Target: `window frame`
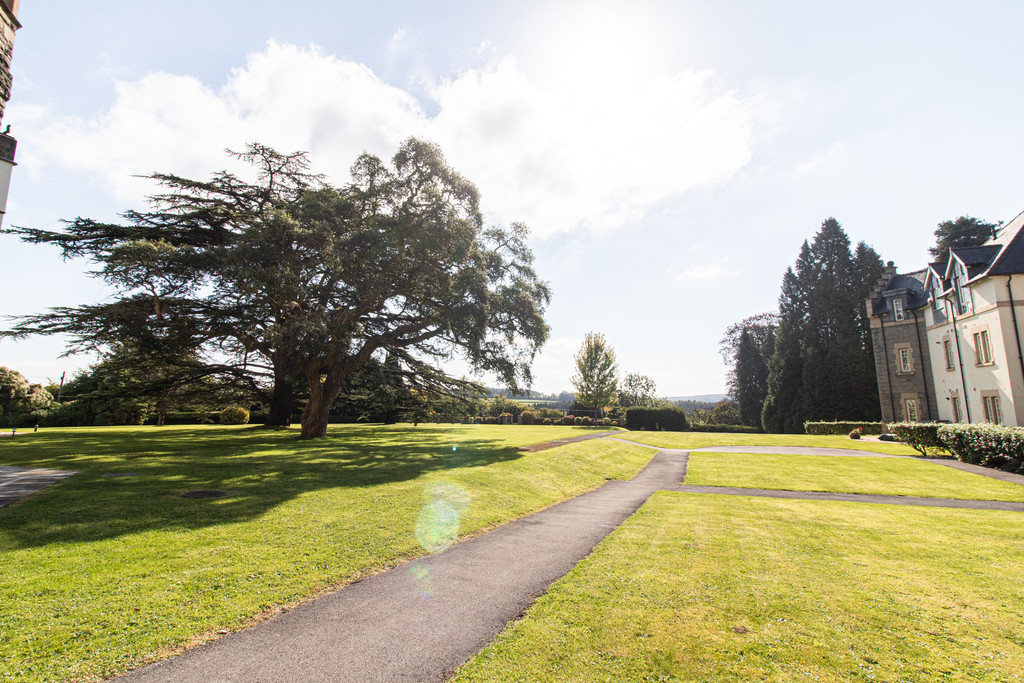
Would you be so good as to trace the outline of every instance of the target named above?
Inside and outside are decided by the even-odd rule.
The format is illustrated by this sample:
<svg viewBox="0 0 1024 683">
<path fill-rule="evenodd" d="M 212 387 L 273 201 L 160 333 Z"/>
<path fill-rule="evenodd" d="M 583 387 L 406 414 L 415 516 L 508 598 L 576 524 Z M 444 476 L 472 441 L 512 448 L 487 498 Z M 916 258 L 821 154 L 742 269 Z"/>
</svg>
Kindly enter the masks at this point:
<svg viewBox="0 0 1024 683">
<path fill-rule="evenodd" d="M 983 412 L 985 421 L 992 424 L 1003 424 L 1003 417 L 1000 399 L 998 393 L 994 392 L 990 393 L 982 393 L 982 397 Z"/>
<path fill-rule="evenodd" d="M 904 400 L 905 412 L 905 417 L 908 422 L 919 422 L 919 416 L 917 408 L 916 399 L 914 398 L 908 398 Z"/>
<path fill-rule="evenodd" d="M 955 363 L 953 355 L 953 344 L 948 338 L 943 340 L 943 347 L 947 371 L 951 371 L 955 370 Z"/>
<path fill-rule="evenodd" d="M 976 366 L 986 366 L 994 364 L 993 353 L 991 342 L 991 337 L 987 328 L 972 333 L 972 338 L 974 342 L 976 359 Z"/>
<path fill-rule="evenodd" d="M 892 299 L 893 309 L 893 317 L 894 321 L 901 321 L 905 320 L 905 313 L 902 297 L 896 297 Z"/>
</svg>

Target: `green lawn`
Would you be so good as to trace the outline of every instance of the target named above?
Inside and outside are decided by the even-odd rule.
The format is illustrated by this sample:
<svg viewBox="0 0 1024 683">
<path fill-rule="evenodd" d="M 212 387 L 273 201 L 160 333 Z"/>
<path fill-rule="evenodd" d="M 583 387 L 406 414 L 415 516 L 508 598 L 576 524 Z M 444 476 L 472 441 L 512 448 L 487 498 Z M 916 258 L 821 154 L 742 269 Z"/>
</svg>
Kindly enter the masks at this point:
<svg viewBox="0 0 1024 683">
<path fill-rule="evenodd" d="M 913 459 L 697 452 L 690 454 L 686 483 L 696 485 L 811 491 L 1010 501 L 1024 501 L 1024 486 L 954 469 L 930 462 Z"/>
<path fill-rule="evenodd" d="M 889 454 L 904 455 L 920 455 L 913 448 L 902 444 L 850 439 L 845 436 L 817 436 L 793 434 L 742 434 L 687 432 L 661 432 L 629 431 L 620 437 L 635 442 L 664 448 L 681 449 L 694 449 L 727 445 L 734 446 L 754 445 L 773 446 L 825 447 L 872 451 Z"/>
<path fill-rule="evenodd" d="M 659 493 L 537 602 L 524 617 L 460 670 L 456 681 L 858 681 L 1019 681 L 1024 675 L 1024 526 L 1018 513 L 666 493 Z"/>
<path fill-rule="evenodd" d="M 81 473 L 0 512 L 0 681 L 73 680 L 108 676 L 211 636 L 221 629 L 238 629 L 282 607 L 436 548 L 451 538 L 479 532 L 598 486 L 608 478 L 630 478 L 652 457 L 649 449 L 605 440 L 588 441 L 538 453 L 521 453 L 516 446 L 589 433 L 586 429 L 568 427 L 398 426 L 332 426 L 328 438 L 311 442 L 298 439 L 296 431 L 219 427 L 165 427 L 57 429 L 0 440 L 0 464 L 75 469 Z M 458 529 L 438 527 L 437 500 L 462 510 Z M 227 497 L 189 500 L 180 494 L 193 489 L 224 489 Z M 136 473 L 132 477 L 108 478 L 111 473 Z"/>
</svg>

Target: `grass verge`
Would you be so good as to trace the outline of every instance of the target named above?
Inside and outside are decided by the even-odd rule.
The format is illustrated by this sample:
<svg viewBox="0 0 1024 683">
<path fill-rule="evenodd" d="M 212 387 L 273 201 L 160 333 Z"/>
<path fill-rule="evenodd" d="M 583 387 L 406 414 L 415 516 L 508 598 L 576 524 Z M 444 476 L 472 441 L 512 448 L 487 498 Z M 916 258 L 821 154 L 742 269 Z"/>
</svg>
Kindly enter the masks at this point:
<svg viewBox="0 0 1024 683">
<path fill-rule="evenodd" d="M 695 452 L 690 454 L 686 483 L 695 485 L 908 496 L 1024 502 L 1024 486 L 950 468 L 931 462 L 920 460 L 887 458 Z"/>
<path fill-rule="evenodd" d="M 599 439 L 534 453 L 519 452 L 517 446 L 587 433 L 574 427 L 400 426 L 331 426 L 328 438 L 302 442 L 296 432 L 227 427 L 103 428 L 48 430 L 0 442 L 0 464 L 75 469 L 80 473 L 0 512 L 0 681 L 61 681 L 109 676 L 200 641 L 223 629 L 236 630 L 282 607 L 426 552 L 428 548 L 501 524 L 594 488 L 609 478 L 630 478 L 652 457 L 649 449 Z M 457 528 L 437 528 L 430 504 L 445 495 L 462 511 Z M 183 499 L 183 492 L 197 489 L 224 490 L 225 498 Z"/>
<path fill-rule="evenodd" d="M 888 681 L 1018 681 L 1024 674 L 1024 531 L 1017 513 L 659 493 L 535 604 L 522 620 L 508 628 L 494 643 L 460 669 L 453 681 L 793 681 L 883 680 Z"/>
</svg>

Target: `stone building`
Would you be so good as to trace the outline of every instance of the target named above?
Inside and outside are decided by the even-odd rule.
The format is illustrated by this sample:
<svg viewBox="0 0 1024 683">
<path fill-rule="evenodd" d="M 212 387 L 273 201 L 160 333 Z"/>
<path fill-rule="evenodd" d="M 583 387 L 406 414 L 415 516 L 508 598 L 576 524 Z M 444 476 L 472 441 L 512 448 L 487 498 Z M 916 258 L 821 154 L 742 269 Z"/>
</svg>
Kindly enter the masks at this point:
<svg viewBox="0 0 1024 683">
<path fill-rule="evenodd" d="M 1024 346 L 1020 324 L 1024 321 L 1024 212 L 1000 228 L 982 246 L 951 248 L 943 259 L 913 273 L 899 274 L 891 262 L 867 302 L 870 319 L 883 422 L 913 420 L 979 423 L 988 422 L 1024 427 Z"/>
<path fill-rule="evenodd" d="M 925 269 L 901 275 L 890 261 L 867 302 L 883 422 L 906 421 L 930 421 L 938 419 L 925 315 L 928 301 L 924 284 L 927 273 Z"/>
</svg>

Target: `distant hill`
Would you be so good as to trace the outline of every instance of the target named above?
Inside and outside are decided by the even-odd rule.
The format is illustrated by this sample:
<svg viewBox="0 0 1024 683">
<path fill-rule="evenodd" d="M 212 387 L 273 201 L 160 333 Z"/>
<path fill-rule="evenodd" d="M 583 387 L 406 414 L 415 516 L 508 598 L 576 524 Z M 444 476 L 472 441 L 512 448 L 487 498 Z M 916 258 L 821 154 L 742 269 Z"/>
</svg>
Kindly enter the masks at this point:
<svg viewBox="0 0 1024 683">
<path fill-rule="evenodd" d="M 707 403 L 717 403 L 729 397 L 727 394 L 707 394 L 703 395 L 681 396 L 672 396 L 665 398 L 670 402 L 684 402 Z"/>
</svg>

